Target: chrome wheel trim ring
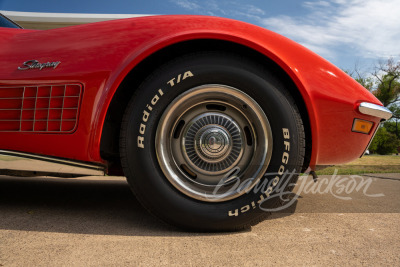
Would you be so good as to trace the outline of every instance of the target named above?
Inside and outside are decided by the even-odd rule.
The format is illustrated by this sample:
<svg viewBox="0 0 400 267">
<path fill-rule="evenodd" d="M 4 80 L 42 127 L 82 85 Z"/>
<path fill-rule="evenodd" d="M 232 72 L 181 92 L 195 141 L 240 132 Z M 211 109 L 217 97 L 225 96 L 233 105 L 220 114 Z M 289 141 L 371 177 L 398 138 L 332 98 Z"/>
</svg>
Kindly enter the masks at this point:
<svg viewBox="0 0 400 267">
<path fill-rule="evenodd" d="M 263 176 L 271 159 L 272 151 L 272 134 L 269 122 L 265 114 L 257 102 L 245 93 L 235 88 L 225 85 L 211 84 L 193 88 L 179 95 L 165 110 L 158 124 L 155 141 L 156 154 L 159 165 L 166 178 L 174 187 L 187 196 L 201 201 L 212 202 L 220 202 L 230 200 L 239 197 L 253 188 Z M 188 132 L 195 123 L 206 116 L 213 116 L 226 119 L 234 126 L 228 127 L 221 122 L 203 120 L 203 125 L 198 130 L 190 134 L 202 140 L 195 140 L 192 147 L 194 151 L 188 151 Z M 210 164 L 217 164 L 208 169 L 201 165 L 197 165 L 191 157 L 194 152 L 198 159 Z M 222 162 L 230 157 L 229 166 L 223 166 Z M 216 150 L 207 150 L 205 142 L 209 142 L 208 146 Z M 220 170 L 216 167 L 219 163 L 221 165 Z M 203 136 L 209 130 L 210 135 Z M 236 130 L 240 133 L 235 137 Z M 234 156 L 232 151 L 237 152 Z"/>
</svg>

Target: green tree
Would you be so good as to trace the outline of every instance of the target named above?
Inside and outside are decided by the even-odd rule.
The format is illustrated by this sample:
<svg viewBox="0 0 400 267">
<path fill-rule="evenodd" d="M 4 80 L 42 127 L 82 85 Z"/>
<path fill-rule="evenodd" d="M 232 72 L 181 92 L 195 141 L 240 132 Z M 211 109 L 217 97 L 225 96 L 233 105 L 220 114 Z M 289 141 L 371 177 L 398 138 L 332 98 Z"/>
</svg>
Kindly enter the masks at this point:
<svg viewBox="0 0 400 267">
<path fill-rule="evenodd" d="M 394 104 L 389 107 L 393 114 L 392 119 L 384 123 L 384 127 L 387 128 L 388 132 L 390 132 L 396 135 L 397 138 L 400 139 L 400 106 Z"/>
<path fill-rule="evenodd" d="M 397 153 L 398 148 L 400 145 L 400 93 L 400 61 L 396 61 L 392 58 L 390 58 L 386 61 L 382 61 L 377 64 L 372 72 L 368 73 L 361 71 L 356 63 L 354 70 L 346 72 L 351 76 L 359 83 L 374 94 L 382 103 L 386 107 L 392 111 L 393 115 L 391 119 L 383 124 L 383 126 L 379 128 L 369 148 L 372 153 L 384 154 Z"/>
<path fill-rule="evenodd" d="M 346 73 L 348 74 L 360 84 L 367 89 L 367 90 L 372 91 L 374 87 L 374 81 L 372 77 L 372 76 L 367 75 L 359 69 L 358 65 L 356 63 L 354 70 L 350 71 L 349 70 L 345 70 Z"/>
<path fill-rule="evenodd" d="M 395 153 L 397 153 L 397 149 L 400 144 L 399 140 L 398 140 L 394 134 L 388 132 L 385 127 L 380 127 L 377 132 L 369 148 L 369 150 L 373 153 L 377 153 L 383 155 Z"/>
<path fill-rule="evenodd" d="M 397 121 L 388 121 L 384 122 L 383 126 L 387 131 L 388 132 L 395 135 L 398 139 L 399 137 L 399 131 L 400 125 L 398 125 Z"/>
<path fill-rule="evenodd" d="M 391 110 L 393 114 L 392 118 L 395 118 L 400 119 L 400 105 L 392 105 L 388 108 Z"/>
<path fill-rule="evenodd" d="M 386 108 L 392 105 L 397 106 L 399 100 L 400 102 L 400 61 L 396 62 L 393 58 L 389 58 L 388 60 L 384 62 L 382 61 L 377 64 L 371 73 L 361 71 L 356 63 L 354 70 L 350 71 L 346 71 L 347 73 L 363 86 L 374 94 L 382 103 Z"/>
<path fill-rule="evenodd" d="M 382 102 L 385 107 L 387 107 L 395 103 L 400 100 L 400 62 L 395 63 L 394 58 L 389 58 L 386 63 L 380 63 L 378 67 L 375 70 L 373 74 L 377 81 L 376 84 L 376 90 L 372 91 L 377 98 Z"/>
</svg>

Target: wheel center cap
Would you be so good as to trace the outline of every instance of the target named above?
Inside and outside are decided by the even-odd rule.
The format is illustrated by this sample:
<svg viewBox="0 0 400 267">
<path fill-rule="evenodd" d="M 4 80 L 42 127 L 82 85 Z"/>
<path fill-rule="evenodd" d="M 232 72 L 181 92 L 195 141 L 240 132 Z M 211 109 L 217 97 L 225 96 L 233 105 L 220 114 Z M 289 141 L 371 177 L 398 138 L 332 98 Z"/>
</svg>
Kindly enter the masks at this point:
<svg viewBox="0 0 400 267">
<path fill-rule="evenodd" d="M 208 143 L 209 147 L 211 147 L 213 149 L 217 149 L 218 144 L 216 144 L 217 140 L 215 136 L 213 136 L 209 138 Z M 220 141 L 219 139 L 218 141 Z"/>
<path fill-rule="evenodd" d="M 227 172 L 234 167 L 241 158 L 244 149 L 242 133 L 237 123 L 230 117 L 224 114 L 209 112 L 198 116 L 194 118 L 188 123 L 183 135 L 182 141 L 183 151 L 183 155 L 186 159 L 188 164 L 195 169 L 205 175 L 218 175 Z"/>
<path fill-rule="evenodd" d="M 222 127 L 215 125 L 205 126 L 205 128 L 197 134 L 196 145 L 205 157 L 216 159 L 223 157 L 229 149 L 231 142 L 229 134 Z"/>
</svg>

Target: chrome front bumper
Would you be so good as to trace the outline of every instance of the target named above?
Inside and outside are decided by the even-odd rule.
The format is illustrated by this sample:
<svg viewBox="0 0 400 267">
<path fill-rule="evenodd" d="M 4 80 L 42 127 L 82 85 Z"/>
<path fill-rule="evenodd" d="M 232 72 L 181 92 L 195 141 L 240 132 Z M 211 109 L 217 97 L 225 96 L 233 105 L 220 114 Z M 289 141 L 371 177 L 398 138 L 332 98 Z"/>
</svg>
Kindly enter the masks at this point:
<svg viewBox="0 0 400 267">
<path fill-rule="evenodd" d="M 358 109 L 360 113 L 376 117 L 386 120 L 390 119 L 392 116 L 392 112 L 386 108 L 385 107 L 370 103 L 366 102 L 361 102 L 358 108 Z"/>
<path fill-rule="evenodd" d="M 358 109 L 360 113 L 380 118 L 382 122 L 383 121 L 390 119 L 392 116 L 392 112 L 386 108 L 385 107 L 370 103 L 366 102 L 361 102 L 358 108 Z M 378 127 L 377 126 L 367 146 L 364 151 L 360 157 L 362 157 L 365 153 L 372 141 L 378 129 Z"/>
</svg>

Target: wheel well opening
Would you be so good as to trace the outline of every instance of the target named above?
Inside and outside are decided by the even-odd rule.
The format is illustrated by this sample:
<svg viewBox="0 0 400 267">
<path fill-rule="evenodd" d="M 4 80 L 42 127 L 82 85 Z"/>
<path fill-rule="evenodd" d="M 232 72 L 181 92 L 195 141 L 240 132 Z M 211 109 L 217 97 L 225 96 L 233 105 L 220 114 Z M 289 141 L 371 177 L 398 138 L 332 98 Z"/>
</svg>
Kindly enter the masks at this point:
<svg viewBox="0 0 400 267">
<path fill-rule="evenodd" d="M 308 167 L 311 155 L 311 131 L 309 119 L 305 104 L 299 91 L 293 81 L 283 69 L 269 58 L 247 47 L 234 43 L 226 41 L 206 39 L 207 40 L 192 40 L 175 44 L 160 50 L 145 59 L 132 69 L 124 79 L 114 95 L 107 112 L 102 132 L 100 148 L 101 157 L 110 163 L 109 174 L 115 174 L 120 173 L 119 144 L 119 137 L 122 119 L 125 110 L 133 94 L 148 75 L 154 70 L 154 66 L 158 66 L 179 56 L 195 52 L 204 51 L 219 51 L 227 53 L 233 53 L 250 59 L 262 65 L 283 83 L 285 87 L 290 93 L 295 101 L 301 115 L 304 125 L 306 140 L 306 152 L 302 172 Z"/>
</svg>

